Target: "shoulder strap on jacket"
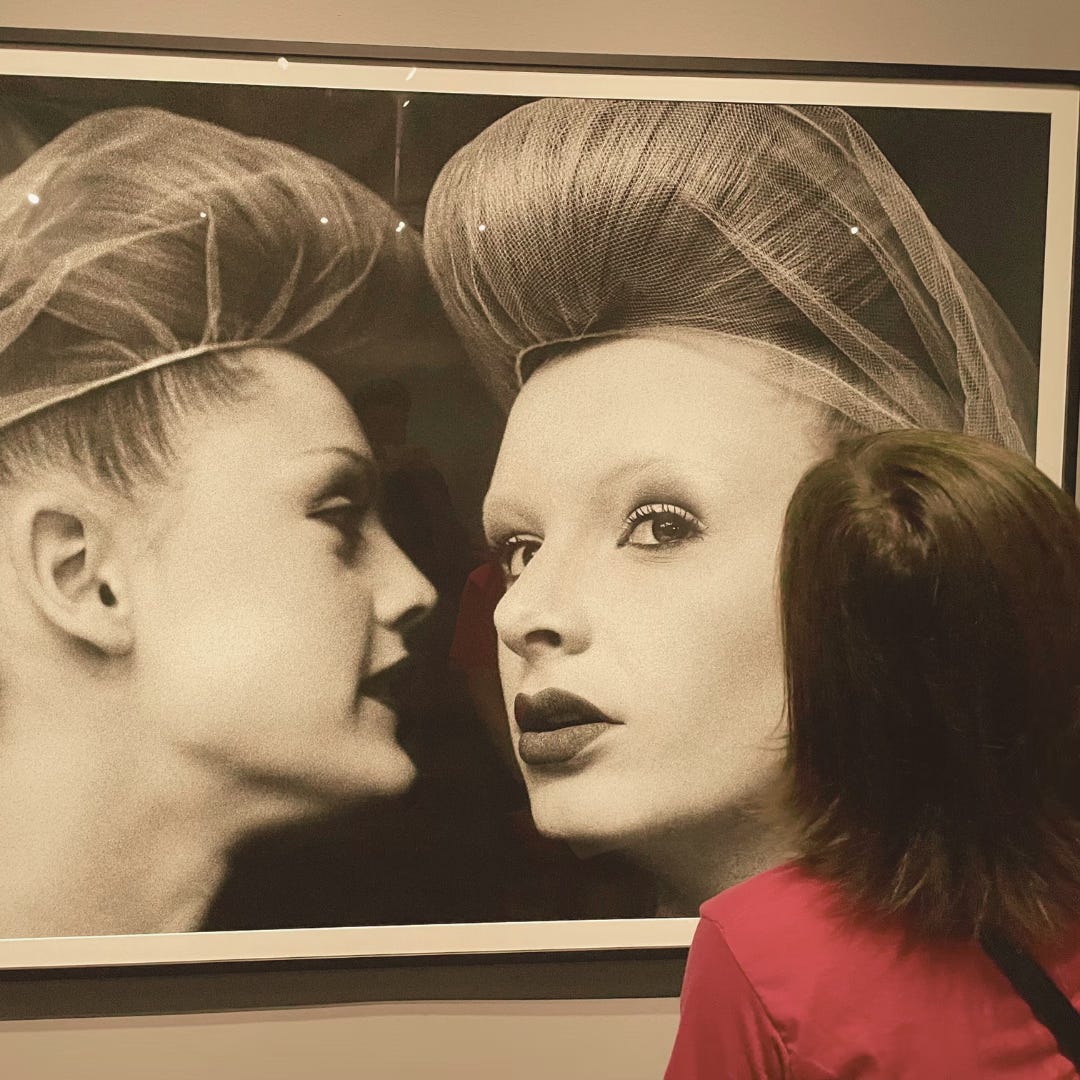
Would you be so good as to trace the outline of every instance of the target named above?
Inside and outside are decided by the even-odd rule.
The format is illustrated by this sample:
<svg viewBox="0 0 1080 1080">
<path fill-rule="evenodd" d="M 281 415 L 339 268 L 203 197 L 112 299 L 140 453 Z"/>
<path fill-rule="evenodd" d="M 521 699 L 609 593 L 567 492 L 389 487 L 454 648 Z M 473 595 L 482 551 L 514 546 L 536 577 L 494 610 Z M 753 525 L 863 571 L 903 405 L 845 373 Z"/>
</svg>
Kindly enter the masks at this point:
<svg viewBox="0 0 1080 1080">
<path fill-rule="evenodd" d="M 1080 1073 L 1080 1014 L 1063 992 L 1031 955 L 1005 935 L 993 929 L 986 929 L 981 932 L 979 940 L 983 949 L 1030 1007 L 1034 1015 L 1053 1035 L 1063 1056 L 1070 1060 Z"/>
</svg>

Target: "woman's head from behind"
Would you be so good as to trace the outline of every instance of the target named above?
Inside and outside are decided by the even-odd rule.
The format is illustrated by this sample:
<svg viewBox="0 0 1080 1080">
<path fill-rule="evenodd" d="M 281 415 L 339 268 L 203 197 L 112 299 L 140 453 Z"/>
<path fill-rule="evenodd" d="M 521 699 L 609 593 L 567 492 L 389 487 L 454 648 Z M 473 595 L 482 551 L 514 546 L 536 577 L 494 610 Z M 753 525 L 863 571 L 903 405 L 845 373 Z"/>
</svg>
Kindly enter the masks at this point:
<svg viewBox="0 0 1080 1080">
<path fill-rule="evenodd" d="M 403 658 L 403 624 L 431 603 L 430 589 L 381 529 L 374 506 L 377 486 L 371 451 L 344 395 L 383 365 L 415 327 L 424 278 L 415 239 L 396 230 L 397 218 L 373 193 L 325 163 L 283 146 L 154 110 L 119 110 L 89 117 L 70 128 L 2 182 L 6 248 L 0 278 L 0 395 L 4 428 L 0 465 L 8 551 L 3 573 L 13 600 L 5 614 L 5 695 L 26 712 L 82 710 L 86 741 L 141 743 L 247 786 L 308 803 L 398 790 L 411 779 L 412 767 L 395 744 L 385 688 L 364 681 Z M 4 718 L 9 740 L 18 730 L 13 716 Z"/>
<path fill-rule="evenodd" d="M 852 441 L 809 471 L 794 493 L 785 523 L 780 577 L 788 688 L 790 796 L 806 865 L 838 880 L 872 911 L 904 913 L 921 933 L 968 936 L 985 923 L 1030 940 L 1054 930 L 1080 898 L 1080 715 L 1080 514 L 1072 500 L 1023 458 L 988 443 L 947 432 L 891 432 Z"/>
</svg>

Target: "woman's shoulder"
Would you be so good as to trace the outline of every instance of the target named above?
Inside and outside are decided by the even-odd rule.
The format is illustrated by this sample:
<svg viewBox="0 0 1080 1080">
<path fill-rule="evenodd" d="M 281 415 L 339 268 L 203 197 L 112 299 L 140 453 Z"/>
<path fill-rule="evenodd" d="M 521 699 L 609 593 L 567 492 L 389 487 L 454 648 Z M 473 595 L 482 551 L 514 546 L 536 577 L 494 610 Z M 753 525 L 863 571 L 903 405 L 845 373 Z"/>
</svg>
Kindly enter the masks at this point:
<svg viewBox="0 0 1080 1080">
<path fill-rule="evenodd" d="M 811 874 L 795 863 L 788 862 L 761 873 L 728 889 L 707 901 L 700 909 L 701 917 L 722 927 L 739 925 L 748 920 L 752 922 L 767 921 L 770 914 L 792 911 L 816 917 L 836 910 L 839 898 L 836 886 Z"/>
<path fill-rule="evenodd" d="M 839 885 L 808 872 L 796 863 L 785 863 L 728 889 L 702 905 L 701 918 L 715 926 L 722 935 L 729 950 L 752 982 L 785 985 L 799 994 L 795 985 L 805 981 L 808 994 L 824 973 L 855 968 L 880 975 L 905 949 L 904 929 L 893 921 L 875 918 L 855 910 Z"/>
<path fill-rule="evenodd" d="M 987 1077 L 1017 1075 L 1016 1060 L 1032 1063 L 1025 1076 L 1054 1076 L 1052 1039 L 974 941 L 926 941 L 897 919 L 858 911 L 839 886 L 787 863 L 729 889 L 702 905 L 703 931 L 699 934 L 717 964 L 745 981 L 791 1056 L 835 1068 L 829 1075 L 852 1075 L 844 1070 L 870 1053 L 881 1067 L 875 1075 L 901 1076 L 954 1075 Z M 1073 1000 L 1080 1003 L 1080 918 L 1040 960 Z M 892 1066 L 908 1061 L 906 1073 Z"/>
</svg>

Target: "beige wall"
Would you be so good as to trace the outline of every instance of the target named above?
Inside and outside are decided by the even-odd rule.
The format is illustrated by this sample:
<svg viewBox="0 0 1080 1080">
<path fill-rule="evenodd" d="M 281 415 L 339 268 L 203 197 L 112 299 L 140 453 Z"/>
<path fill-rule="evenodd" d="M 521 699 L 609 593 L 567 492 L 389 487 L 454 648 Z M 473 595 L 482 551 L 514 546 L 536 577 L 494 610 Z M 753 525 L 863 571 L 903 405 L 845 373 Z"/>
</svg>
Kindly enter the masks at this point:
<svg viewBox="0 0 1080 1080">
<path fill-rule="evenodd" d="M 657 1080 L 662 1075 L 677 1009 L 674 999 L 606 1002 L 458 1003 L 369 1005 L 190 1016 L 68 1021 L 13 1022 L 0 1026 L 0 1069 L 6 1080 L 193 1080 L 410 1080 L 572 1080 Z"/>
<path fill-rule="evenodd" d="M 473 49 L 753 57 L 1080 69 L 1080 4 L 1075 0 L 699 0 L 383 0 L 376 4 L 353 0 L 217 0 L 217 5 L 143 0 L 0 0 L 0 25 Z M 401 1003 L 109 1019 L 13 1021 L 0 1025 L 0 1068 L 9 1080 L 58 1080 L 78 1074 L 84 1080 L 170 1080 L 200 1076 L 260 1080 L 363 1078 L 470 1080 L 646 1080 L 660 1077 L 678 1014 L 673 998 L 620 1001 Z M 18 994 L 20 987 L 0 984 L 0 995 Z"/>
<path fill-rule="evenodd" d="M 546 0 L 221 0 L 211 3 L 134 0 L 0 0 L 0 25 L 63 28 L 473 49 L 753 57 L 1080 69 L 1080 4 L 1075 0 Z"/>
</svg>

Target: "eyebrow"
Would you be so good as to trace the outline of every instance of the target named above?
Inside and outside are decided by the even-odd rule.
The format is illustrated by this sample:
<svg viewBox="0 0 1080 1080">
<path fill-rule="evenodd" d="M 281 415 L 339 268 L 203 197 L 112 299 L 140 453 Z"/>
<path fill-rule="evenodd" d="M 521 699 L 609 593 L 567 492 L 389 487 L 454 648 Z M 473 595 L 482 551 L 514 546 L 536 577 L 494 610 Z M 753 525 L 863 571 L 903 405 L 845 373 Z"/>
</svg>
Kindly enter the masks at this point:
<svg viewBox="0 0 1080 1080">
<path fill-rule="evenodd" d="M 714 464 L 706 461 L 675 462 L 668 458 L 653 456 L 641 456 L 621 463 L 599 474 L 596 480 L 597 486 L 602 489 L 613 487 L 639 476 L 644 477 L 648 483 L 671 488 L 675 494 L 682 495 L 688 472 L 692 476 L 701 473 L 719 473 Z M 528 504 L 521 497 L 521 491 L 506 493 L 489 491 L 482 508 L 482 520 L 486 532 L 493 519 L 506 518 L 524 520 L 530 516 Z M 528 491 L 527 487 L 523 492 L 527 498 Z"/>
<path fill-rule="evenodd" d="M 303 456 L 334 454 L 345 457 L 358 466 L 374 468 L 374 464 L 371 458 L 350 447 L 334 445 L 325 447 L 315 447 L 302 451 Z"/>
<path fill-rule="evenodd" d="M 636 458 L 622 463 L 602 473 L 598 480 L 603 486 L 634 478 L 639 475 L 647 474 L 662 481 L 677 482 L 688 468 L 692 472 L 714 470 L 710 463 L 690 461 L 675 462 L 668 458 L 651 456 Z"/>
<path fill-rule="evenodd" d="M 493 527 L 502 520 L 522 520 L 530 515 L 525 504 L 512 497 L 506 499 L 499 497 L 493 499 L 489 496 L 484 499 L 481 510 L 481 524 L 486 537 L 490 540 Z"/>
<path fill-rule="evenodd" d="M 378 467 L 372 458 L 350 447 L 335 445 L 323 447 L 314 447 L 301 452 L 301 457 L 333 456 L 342 459 L 339 475 L 350 474 L 368 487 L 373 495 L 381 489 L 380 475 Z"/>
</svg>

